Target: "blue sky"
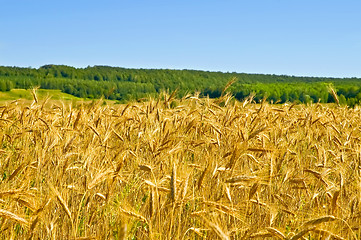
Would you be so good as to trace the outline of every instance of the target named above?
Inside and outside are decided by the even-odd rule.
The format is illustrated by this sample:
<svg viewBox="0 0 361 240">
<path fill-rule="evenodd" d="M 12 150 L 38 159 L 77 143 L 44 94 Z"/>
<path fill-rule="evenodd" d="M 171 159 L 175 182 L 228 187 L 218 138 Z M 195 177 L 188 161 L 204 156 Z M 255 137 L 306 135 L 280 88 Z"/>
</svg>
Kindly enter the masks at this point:
<svg viewBox="0 0 361 240">
<path fill-rule="evenodd" d="M 48 1 L 42 0 L 0 0 L 0 65 L 10 66 L 37 67 L 47 64 L 63 64 L 78 67 L 97 65 L 105 65 L 136 68 L 199 69 L 199 70 L 279 74 L 303 76 L 361 77 L 361 1 L 357 0 L 247 0 L 218 0 L 184 0 L 180 1 L 112 0 L 93 1 L 77 0 Z"/>
</svg>

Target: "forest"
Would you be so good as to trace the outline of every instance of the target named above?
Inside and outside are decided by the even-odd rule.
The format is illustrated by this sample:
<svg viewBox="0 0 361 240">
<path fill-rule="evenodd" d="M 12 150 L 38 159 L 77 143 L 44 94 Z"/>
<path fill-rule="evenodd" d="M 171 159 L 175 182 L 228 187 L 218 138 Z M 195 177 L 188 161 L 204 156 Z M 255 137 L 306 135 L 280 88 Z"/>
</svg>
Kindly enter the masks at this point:
<svg viewBox="0 0 361 240">
<path fill-rule="evenodd" d="M 259 101 L 265 98 L 270 102 L 286 103 L 284 102 L 305 103 L 317 102 L 326 103 L 335 101 L 330 92 L 330 87 L 335 89 L 341 104 L 353 107 L 361 102 L 361 78 L 330 78 L 261 74 L 253 74 L 230 72 L 216 72 L 192 70 L 146 69 L 134 69 L 105 66 L 89 66 L 85 68 L 78 68 L 62 65 L 45 65 L 38 68 L 29 68 L 0 66 L 0 91 L 9 91 L 16 88 L 27 89 L 38 87 L 42 89 L 59 89 L 63 92 L 82 98 L 102 98 L 124 102 L 131 100 L 137 100 L 158 94 L 163 91 L 177 91 L 177 96 L 183 96 L 188 93 L 192 94 L 198 91 L 201 96 L 208 96 L 212 98 L 220 97 L 224 88 L 231 79 L 236 80 L 228 89 L 236 99 L 242 100 L 251 94 L 255 95 L 254 100 Z"/>
</svg>

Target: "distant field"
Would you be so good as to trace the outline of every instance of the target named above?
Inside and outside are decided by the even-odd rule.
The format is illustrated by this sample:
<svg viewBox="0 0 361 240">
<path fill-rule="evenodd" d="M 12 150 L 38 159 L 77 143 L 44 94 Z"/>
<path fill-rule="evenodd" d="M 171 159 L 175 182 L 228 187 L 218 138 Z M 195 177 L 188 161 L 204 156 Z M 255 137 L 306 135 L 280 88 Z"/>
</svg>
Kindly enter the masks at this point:
<svg viewBox="0 0 361 240">
<path fill-rule="evenodd" d="M 146 102 L 123 105 L 103 105 L 103 101 L 94 102 L 77 107 L 59 104 L 50 108 L 43 107 L 43 100 L 26 107 L 18 103 L 11 103 L 0 107 L 0 239 L 255 239 L 360 239 L 361 235 L 361 134 L 360 121 L 361 111 L 358 107 L 351 109 L 330 104 L 290 105 L 253 104 L 251 97 L 242 102 L 235 101 L 228 94 L 218 99 L 202 99 L 192 95 L 179 100 L 166 95 Z M 9 93 L 18 96 L 28 92 L 19 90 Z"/>
<path fill-rule="evenodd" d="M 0 101 L 4 101 L 21 99 L 32 100 L 33 98 L 33 94 L 32 96 L 31 90 L 21 89 L 13 89 L 7 92 L 0 92 Z M 39 90 L 36 90 L 38 98 L 43 99 L 49 96 L 54 100 L 80 100 L 82 99 L 76 97 L 69 94 L 64 93 L 59 90 L 37 89 Z"/>
<path fill-rule="evenodd" d="M 85 99 L 76 97 L 72 95 L 61 92 L 61 90 L 37 89 L 35 92 L 37 97 L 39 101 L 47 101 L 46 105 L 49 107 L 53 104 L 70 103 L 75 106 L 83 104 L 86 104 L 91 102 L 98 101 L 97 99 Z M 27 106 L 33 103 L 34 99 L 31 88 L 30 90 L 23 89 L 13 89 L 6 92 L 0 92 L 0 105 L 8 104 L 14 101 L 18 101 L 18 104 L 22 104 Z M 112 104 L 116 103 L 116 101 L 108 100 L 103 100 L 103 103 Z"/>
</svg>

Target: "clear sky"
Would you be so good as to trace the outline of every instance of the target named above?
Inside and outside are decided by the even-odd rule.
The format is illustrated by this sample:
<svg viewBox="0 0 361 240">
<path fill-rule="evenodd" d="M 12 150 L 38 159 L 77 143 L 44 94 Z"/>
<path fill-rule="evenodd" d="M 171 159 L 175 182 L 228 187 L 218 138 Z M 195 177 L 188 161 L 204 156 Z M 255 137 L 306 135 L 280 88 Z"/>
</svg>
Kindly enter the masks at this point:
<svg viewBox="0 0 361 240">
<path fill-rule="evenodd" d="M 47 64 L 63 64 L 78 67 L 97 65 L 105 65 L 135 68 L 199 69 L 199 70 L 279 74 L 304 76 L 361 77 L 361 0 L 191 0 L 112 0 L 0 0 L 0 65 L 7 66 L 37 67 Z"/>
</svg>

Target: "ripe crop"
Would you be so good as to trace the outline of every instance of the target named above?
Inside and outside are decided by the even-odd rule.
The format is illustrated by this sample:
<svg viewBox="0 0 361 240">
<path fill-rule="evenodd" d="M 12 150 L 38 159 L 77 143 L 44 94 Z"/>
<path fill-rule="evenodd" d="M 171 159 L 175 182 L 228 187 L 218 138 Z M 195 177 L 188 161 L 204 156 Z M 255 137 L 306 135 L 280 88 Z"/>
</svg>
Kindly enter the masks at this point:
<svg viewBox="0 0 361 240">
<path fill-rule="evenodd" d="M 47 106 L 36 98 L 30 106 L 14 102 L 0 107 L 0 239 L 286 239 L 359 239 L 361 235 L 361 127 L 360 122 L 361 110 L 322 104 L 304 105 L 271 105 L 267 103 L 254 104 L 251 96 L 243 102 L 235 101 L 227 94 L 217 100 L 188 95 L 180 100 L 166 94 L 156 99 L 125 105 L 102 105 L 101 101 L 91 104 L 74 107 L 63 104 Z"/>
</svg>

